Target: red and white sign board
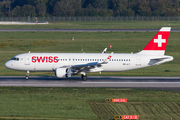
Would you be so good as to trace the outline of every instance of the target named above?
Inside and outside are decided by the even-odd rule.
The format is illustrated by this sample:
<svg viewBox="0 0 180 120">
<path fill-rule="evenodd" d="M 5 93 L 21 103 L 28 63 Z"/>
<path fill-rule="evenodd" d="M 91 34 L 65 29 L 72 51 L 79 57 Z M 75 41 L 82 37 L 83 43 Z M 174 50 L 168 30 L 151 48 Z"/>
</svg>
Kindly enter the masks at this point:
<svg viewBox="0 0 180 120">
<path fill-rule="evenodd" d="M 127 102 L 127 99 L 112 99 L 112 102 Z"/>
<path fill-rule="evenodd" d="M 110 49 L 112 47 L 110 43 Z"/>
<path fill-rule="evenodd" d="M 139 116 L 137 115 L 124 115 L 123 114 L 122 119 L 139 119 Z"/>
</svg>

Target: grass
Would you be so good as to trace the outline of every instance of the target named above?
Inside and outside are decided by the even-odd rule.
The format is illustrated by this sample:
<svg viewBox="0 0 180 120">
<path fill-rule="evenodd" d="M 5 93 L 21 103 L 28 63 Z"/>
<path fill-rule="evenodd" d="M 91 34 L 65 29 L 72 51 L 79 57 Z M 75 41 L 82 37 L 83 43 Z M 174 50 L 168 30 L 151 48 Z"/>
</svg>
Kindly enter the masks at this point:
<svg viewBox="0 0 180 120">
<path fill-rule="evenodd" d="M 111 119 L 115 116 L 113 115 L 138 115 L 140 116 L 140 120 L 155 120 L 153 119 L 161 120 L 170 120 L 170 118 L 177 119 L 179 119 L 180 117 L 180 109 L 179 111 L 180 103 L 178 102 L 137 102 L 119 103 L 109 103 L 109 104 L 98 102 L 91 102 L 89 104 L 94 113 L 101 119 Z"/>
<path fill-rule="evenodd" d="M 44 88 L 22 87 L 0 87 L 0 120 L 5 118 L 10 119 L 90 119 L 113 119 L 114 115 L 118 115 L 129 114 L 134 115 L 136 114 L 140 116 L 140 120 L 145 120 L 143 119 L 150 120 L 154 119 L 163 120 L 167 120 L 171 117 L 174 119 L 180 119 L 180 113 L 179 109 L 180 105 L 180 92 L 175 92 L 156 90 L 132 89 L 107 88 Z M 104 103 L 105 98 L 127 98 L 129 102 L 125 103 Z"/>
<path fill-rule="evenodd" d="M 45 25 L 0 25 L 0 29 L 159 29 L 162 27 L 167 27 L 171 26 L 173 29 L 177 29 L 180 28 L 180 21 L 100 21 L 86 22 L 78 21 L 76 22 L 69 21 L 65 22 L 58 22 L 52 23 Z"/>
<path fill-rule="evenodd" d="M 27 53 L 28 51 L 35 52 L 71 52 L 75 53 L 79 52 L 92 53 L 101 53 L 106 46 L 108 48 L 107 52 L 122 53 L 129 53 L 133 52 L 135 53 L 143 49 L 156 33 L 157 32 L 0 32 L 0 76 L 7 75 L 22 75 L 24 76 L 26 72 L 14 71 L 5 68 L 4 65 L 5 62 L 10 59 L 14 56 L 21 53 Z M 121 76 L 179 76 L 180 72 L 179 60 L 180 62 L 179 49 L 180 45 L 179 44 L 179 32 L 171 32 L 170 35 L 168 45 L 167 43 L 166 55 L 170 55 L 174 57 L 174 61 L 170 62 L 160 65 L 131 71 L 121 72 L 109 72 L 103 73 L 100 75 L 108 76 L 112 76 L 116 75 Z M 29 76 L 39 76 L 43 75 L 54 76 L 54 73 L 50 72 L 32 72 Z M 99 73 L 91 73 L 88 75 L 99 75 Z M 111 50 L 109 47 L 110 43 L 112 46 Z M 72 41 L 72 37 L 74 37 L 75 41 Z M 83 48 L 83 51 L 80 50 Z"/>
</svg>

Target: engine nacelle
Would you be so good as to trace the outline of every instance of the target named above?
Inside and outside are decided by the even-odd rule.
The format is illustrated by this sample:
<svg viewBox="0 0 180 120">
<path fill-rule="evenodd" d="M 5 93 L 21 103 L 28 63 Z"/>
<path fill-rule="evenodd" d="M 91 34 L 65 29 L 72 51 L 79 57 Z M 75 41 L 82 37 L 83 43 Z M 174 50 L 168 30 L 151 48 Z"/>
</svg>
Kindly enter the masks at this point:
<svg viewBox="0 0 180 120">
<path fill-rule="evenodd" d="M 73 73 L 70 67 L 68 70 L 67 68 L 67 77 L 71 77 L 71 76 Z"/>
<path fill-rule="evenodd" d="M 67 77 L 67 72 L 66 74 L 67 68 L 56 68 L 55 73 L 56 77 L 59 78 L 63 78 Z"/>
</svg>

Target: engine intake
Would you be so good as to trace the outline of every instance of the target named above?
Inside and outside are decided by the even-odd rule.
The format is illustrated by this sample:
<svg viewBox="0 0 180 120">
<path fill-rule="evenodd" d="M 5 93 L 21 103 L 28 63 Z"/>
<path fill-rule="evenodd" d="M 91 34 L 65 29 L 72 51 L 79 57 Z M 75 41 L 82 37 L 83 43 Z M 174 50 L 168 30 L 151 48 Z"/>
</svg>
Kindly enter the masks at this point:
<svg viewBox="0 0 180 120">
<path fill-rule="evenodd" d="M 55 73 L 56 77 L 59 78 L 66 78 L 67 76 L 67 72 L 66 74 L 67 69 L 66 71 L 67 68 L 56 68 Z"/>
<path fill-rule="evenodd" d="M 71 76 L 73 73 L 71 69 L 72 68 L 56 68 L 55 73 L 56 77 L 60 78 L 71 77 Z"/>
</svg>

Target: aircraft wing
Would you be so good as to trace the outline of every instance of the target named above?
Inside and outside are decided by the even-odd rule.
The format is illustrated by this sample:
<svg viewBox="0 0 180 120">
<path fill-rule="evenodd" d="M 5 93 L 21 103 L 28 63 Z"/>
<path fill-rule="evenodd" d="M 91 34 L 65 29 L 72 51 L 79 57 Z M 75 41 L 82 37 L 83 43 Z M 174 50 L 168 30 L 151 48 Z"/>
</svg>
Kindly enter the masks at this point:
<svg viewBox="0 0 180 120">
<path fill-rule="evenodd" d="M 98 65 L 98 62 L 94 62 L 85 64 L 76 65 L 70 66 L 73 68 L 79 68 L 87 66 L 94 66 Z"/>
<path fill-rule="evenodd" d="M 81 64 L 69 66 L 63 66 L 61 67 L 66 67 L 72 69 L 75 75 L 76 74 L 82 72 L 93 72 L 91 71 L 96 72 L 100 72 L 104 69 L 101 69 L 102 64 L 107 64 L 111 58 L 113 53 L 113 52 L 107 57 L 108 58 L 104 60 L 106 61 L 100 62 L 92 62 L 85 64 Z"/>
</svg>

